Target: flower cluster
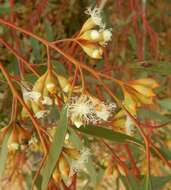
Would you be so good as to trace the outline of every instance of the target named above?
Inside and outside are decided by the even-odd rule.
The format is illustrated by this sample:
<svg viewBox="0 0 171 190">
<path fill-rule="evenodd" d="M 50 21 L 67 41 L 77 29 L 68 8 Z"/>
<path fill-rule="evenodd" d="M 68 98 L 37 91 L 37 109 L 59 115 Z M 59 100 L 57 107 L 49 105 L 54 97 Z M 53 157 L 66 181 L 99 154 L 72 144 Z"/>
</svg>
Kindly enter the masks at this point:
<svg viewBox="0 0 171 190">
<path fill-rule="evenodd" d="M 109 117 L 110 117 L 112 112 L 116 106 L 114 103 L 106 103 L 94 97 L 85 94 L 78 97 L 78 96 L 71 98 L 71 99 L 68 105 L 68 116 L 71 120 L 74 125 L 79 128 L 82 125 L 88 124 L 90 123 L 95 124 L 99 123 L 103 121 L 107 121 Z"/>
<path fill-rule="evenodd" d="M 105 24 L 102 22 L 101 11 L 100 9 L 96 7 L 93 9 L 89 7 L 86 11 L 85 13 L 89 15 L 90 15 L 90 17 L 84 24 L 78 36 L 77 35 L 77 39 L 80 45 L 83 49 L 87 55 L 88 55 L 92 58 L 97 59 L 101 59 L 103 54 L 103 49 L 102 47 L 106 45 L 110 41 L 112 36 L 112 32 L 111 29 L 107 29 L 105 28 Z"/>
<path fill-rule="evenodd" d="M 137 116 L 137 108 L 141 107 L 143 105 L 149 105 L 153 103 L 153 99 L 156 95 L 155 94 L 154 89 L 158 87 L 158 84 L 154 79 L 150 78 L 143 78 L 145 79 L 140 79 L 131 81 L 127 81 L 129 82 L 123 84 L 122 89 L 123 89 L 124 97 L 123 104 L 128 111 L 135 117 Z M 129 135 L 134 135 L 135 131 L 135 125 L 133 121 L 129 115 L 122 109 L 117 113 L 116 113 L 114 118 L 112 122 L 112 127 L 116 130 L 127 132 L 125 133 Z"/>
<path fill-rule="evenodd" d="M 130 81 L 129 81 L 123 85 L 124 99 L 123 103 L 128 110 L 129 111 L 135 115 L 136 115 L 136 111 L 137 107 L 139 107 L 144 104 L 152 104 L 153 100 L 154 97 L 156 96 L 153 90 L 159 86 L 157 82 L 154 79 L 150 78 L 143 78 L 145 79 L 141 79 Z"/>
<path fill-rule="evenodd" d="M 67 93 L 69 90 L 71 86 L 67 79 L 66 79 L 62 76 L 58 75 L 54 72 L 52 71 L 48 71 L 39 78 L 35 83 L 33 87 L 32 91 L 24 89 L 22 89 L 23 91 L 23 98 L 28 107 L 31 108 L 35 115 L 35 117 L 39 119 L 42 118 L 49 113 L 49 109 L 48 111 L 47 106 L 50 106 L 54 104 L 52 103 L 58 104 L 57 97 L 61 97 L 61 93 Z M 25 118 L 27 117 L 27 113 L 25 109 L 23 109 L 22 112 L 22 117 Z"/>
</svg>

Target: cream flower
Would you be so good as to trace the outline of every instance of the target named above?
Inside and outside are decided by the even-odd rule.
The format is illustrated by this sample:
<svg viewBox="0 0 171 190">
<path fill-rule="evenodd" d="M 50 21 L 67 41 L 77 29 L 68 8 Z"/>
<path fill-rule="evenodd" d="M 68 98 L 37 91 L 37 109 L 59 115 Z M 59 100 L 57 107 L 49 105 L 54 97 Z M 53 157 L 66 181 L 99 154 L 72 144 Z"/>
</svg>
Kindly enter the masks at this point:
<svg viewBox="0 0 171 190">
<path fill-rule="evenodd" d="M 83 169 L 85 166 L 85 165 L 88 161 L 88 159 L 90 155 L 91 154 L 89 149 L 87 148 L 83 148 L 81 151 L 81 152 L 80 156 L 78 160 L 75 160 L 71 162 L 71 167 L 75 172 L 79 172 L 78 171 Z"/>
<path fill-rule="evenodd" d="M 41 96 L 41 93 L 40 93 L 36 91 L 29 91 L 25 90 L 23 93 L 23 97 L 25 101 L 26 100 L 32 99 L 32 100 L 37 102 Z"/>
<path fill-rule="evenodd" d="M 47 115 L 49 112 L 48 110 L 42 110 L 38 112 L 35 114 L 35 117 L 38 119 L 40 119 Z"/>
<path fill-rule="evenodd" d="M 101 119 L 105 121 L 107 121 L 111 115 L 111 113 L 116 107 L 117 106 L 113 103 L 108 104 L 110 105 L 106 105 L 106 104 L 102 102 L 102 103 L 98 105 L 96 112 L 97 116 Z"/>
<path fill-rule="evenodd" d="M 96 123 L 97 121 L 97 119 L 94 113 L 94 108 L 92 104 L 91 100 L 88 96 L 84 95 L 83 96 L 77 97 L 73 97 L 70 102 L 68 106 L 68 117 L 70 117 L 72 122 L 78 127 L 79 127 L 84 124 L 92 123 Z"/>
<path fill-rule="evenodd" d="M 112 36 L 112 30 L 110 29 L 106 29 L 102 32 L 104 41 L 107 42 L 111 40 Z"/>
<path fill-rule="evenodd" d="M 53 103 L 52 99 L 50 97 L 46 96 L 44 96 L 42 101 L 41 99 L 41 103 L 44 105 L 52 105 Z"/>
<path fill-rule="evenodd" d="M 96 7 L 94 8 L 88 7 L 86 11 L 84 12 L 88 15 L 90 15 L 95 24 L 99 26 L 99 27 L 103 27 L 103 25 L 101 15 L 101 10 L 100 9 Z"/>
<path fill-rule="evenodd" d="M 111 115 L 114 110 L 116 106 L 114 103 L 106 104 L 98 99 L 90 96 L 88 95 L 83 95 L 81 96 L 72 98 L 68 106 L 68 116 L 71 120 L 74 125 L 79 128 L 82 125 L 91 124 L 89 123 L 95 124 L 99 123 L 103 121 L 107 121 Z"/>
</svg>

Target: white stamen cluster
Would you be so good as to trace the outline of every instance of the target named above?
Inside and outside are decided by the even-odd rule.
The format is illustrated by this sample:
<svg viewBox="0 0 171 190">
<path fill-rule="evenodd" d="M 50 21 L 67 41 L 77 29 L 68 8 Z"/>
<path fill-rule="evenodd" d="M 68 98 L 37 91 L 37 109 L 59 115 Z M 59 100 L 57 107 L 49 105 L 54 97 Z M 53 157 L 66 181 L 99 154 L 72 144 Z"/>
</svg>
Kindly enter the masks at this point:
<svg viewBox="0 0 171 190">
<path fill-rule="evenodd" d="M 29 145 L 33 144 L 37 144 L 38 143 L 38 139 L 34 136 L 32 136 L 28 143 Z"/>
<path fill-rule="evenodd" d="M 35 117 L 38 119 L 40 119 L 46 116 L 49 112 L 49 110 L 42 110 L 38 112 L 35 114 Z"/>
<path fill-rule="evenodd" d="M 96 7 L 94 8 L 88 7 L 86 11 L 84 12 L 89 15 L 90 15 L 92 20 L 93 20 L 96 25 L 100 27 L 100 28 L 99 32 L 98 30 L 92 30 L 91 35 L 92 39 L 95 40 L 99 38 L 100 34 L 102 34 L 103 38 L 103 42 L 100 44 L 104 46 L 110 41 L 111 41 L 112 35 L 112 29 L 106 29 L 106 25 L 102 22 L 101 11 L 100 9 Z"/>
<path fill-rule="evenodd" d="M 89 149 L 87 148 L 83 148 L 81 151 L 81 152 L 80 156 L 78 160 L 75 160 L 71 162 L 71 168 L 76 172 L 77 172 L 84 168 L 86 163 L 88 162 L 88 159 L 90 155 L 91 154 Z"/>
<path fill-rule="evenodd" d="M 36 102 L 38 101 L 41 96 L 41 93 L 34 91 L 25 91 L 23 94 L 24 99 L 27 100 L 31 99 Z"/>
<path fill-rule="evenodd" d="M 41 99 L 41 103 L 44 105 L 49 105 L 49 106 L 53 104 L 53 102 L 51 98 L 47 96 L 45 96 L 44 96 L 42 101 Z"/>
<path fill-rule="evenodd" d="M 41 93 L 40 93 L 36 91 L 26 91 L 23 93 L 23 97 L 25 101 L 27 100 L 31 100 L 37 102 L 40 100 L 40 97 L 41 99 L 41 101 L 40 102 L 44 105 L 49 105 L 49 106 L 53 104 L 53 102 L 51 98 L 47 96 L 41 97 L 41 96 Z"/>
<path fill-rule="evenodd" d="M 111 41 L 112 37 L 112 29 L 104 29 L 106 30 L 102 31 L 102 33 L 104 41 L 102 43 L 103 46 L 106 46 L 109 41 Z"/>
<path fill-rule="evenodd" d="M 107 121 L 115 107 L 116 107 L 114 103 L 112 103 L 108 104 L 103 102 L 96 98 L 94 98 L 88 95 L 83 95 L 79 97 L 76 97 L 78 96 L 71 98 L 71 100 L 68 106 L 68 116 L 71 120 L 73 124 L 75 124 L 78 128 L 82 125 L 88 124 L 90 123 L 95 124 L 99 123 L 103 121 Z"/>
<path fill-rule="evenodd" d="M 102 28 L 105 27 L 102 21 L 101 14 L 101 10 L 100 9 L 96 7 L 94 8 L 88 7 L 85 12 L 87 15 L 90 15 L 95 24 Z"/>
<path fill-rule="evenodd" d="M 98 117 L 105 121 L 107 121 L 110 116 L 111 116 L 111 112 L 116 108 L 116 105 L 113 103 L 111 103 L 107 105 L 103 102 L 102 103 L 98 105 L 98 109 L 96 109 L 96 113 Z"/>
</svg>

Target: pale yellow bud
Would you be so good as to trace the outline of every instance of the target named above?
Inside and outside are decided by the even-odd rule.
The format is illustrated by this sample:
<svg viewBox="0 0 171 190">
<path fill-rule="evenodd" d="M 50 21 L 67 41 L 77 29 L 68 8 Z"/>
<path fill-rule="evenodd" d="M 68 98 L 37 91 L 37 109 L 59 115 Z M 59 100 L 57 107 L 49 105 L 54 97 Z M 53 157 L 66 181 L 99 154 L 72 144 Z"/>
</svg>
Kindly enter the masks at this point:
<svg viewBox="0 0 171 190">
<path fill-rule="evenodd" d="M 61 87 L 64 93 L 65 91 L 66 93 L 70 90 L 71 86 L 71 85 L 66 78 L 60 75 L 57 75 L 58 80 Z"/>
<path fill-rule="evenodd" d="M 58 184 L 59 183 L 61 178 L 60 173 L 58 168 L 55 168 L 55 169 L 52 176 L 56 184 L 57 183 Z"/>
<path fill-rule="evenodd" d="M 48 72 L 48 74 L 46 80 L 46 87 L 47 91 L 51 94 L 56 94 L 57 92 L 57 78 L 53 72 Z"/>
<path fill-rule="evenodd" d="M 103 54 L 103 52 L 102 48 L 97 48 L 99 49 L 95 49 L 92 53 L 92 58 L 99 59 L 101 59 Z"/>
<path fill-rule="evenodd" d="M 78 159 L 80 155 L 80 153 L 77 149 L 71 148 L 64 148 L 64 152 L 70 157 L 74 159 Z"/>
<path fill-rule="evenodd" d="M 86 54 L 90 56 L 92 58 L 97 59 L 101 59 L 103 54 L 103 49 L 102 48 L 97 46 L 98 45 L 90 44 L 85 44 L 87 45 L 82 45 L 82 47 Z"/>
<path fill-rule="evenodd" d="M 99 42 L 97 41 L 101 40 L 101 36 L 99 32 L 96 30 L 91 30 L 87 31 L 80 36 L 80 39 L 83 39 L 88 41 Z"/>
<path fill-rule="evenodd" d="M 96 24 L 92 18 L 88 18 L 90 19 L 87 19 L 82 28 L 80 32 L 81 35 L 82 33 L 91 29 L 95 27 L 96 25 Z"/>
<path fill-rule="evenodd" d="M 62 176 L 67 177 L 69 176 L 70 167 L 68 162 L 64 157 L 63 155 L 62 155 L 59 160 L 59 165 L 58 163 L 60 174 L 61 172 Z"/>
</svg>

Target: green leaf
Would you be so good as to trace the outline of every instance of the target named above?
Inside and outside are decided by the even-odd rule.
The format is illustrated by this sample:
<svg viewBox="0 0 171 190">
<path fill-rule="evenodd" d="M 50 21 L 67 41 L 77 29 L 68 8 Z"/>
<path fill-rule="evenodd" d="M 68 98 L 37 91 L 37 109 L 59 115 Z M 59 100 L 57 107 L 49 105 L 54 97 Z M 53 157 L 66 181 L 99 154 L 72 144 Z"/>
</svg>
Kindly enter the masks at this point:
<svg viewBox="0 0 171 190">
<path fill-rule="evenodd" d="M 10 14 L 11 10 L 11 9 L 12 8 L 8 7 L 2 6 L 4 7 L 0 7 L 0 15 L 6 13 L 6 14 Z"/>
<path fill-rule="evenodd" d="M 158 100 L 159 105 L 163 108 L 167 110 L 171 111 L 171 99 L 169 98 L 166 99 Z"/>
<path fill-rule="evenodd" d="M 52 41 L 55 39 L 54 36 L 54 31 L 51 23 L 47 20 L 45 20 L 45 38 L 46 36 L 47 40 Z"/>
<path fill-rule="evenodd" d="M 56 165 L 58 159 L 62 150 L 63 145 L 65 137 L 65 136 L 67 129 L 67 107 L 64 107 L 60 115 L 60 119 L 59 122 L 58 127 L 54 136 L 53 141 L 50 148 L 47 160 L 46 160 L 44 168 L 42 170 L 42 184 L 41 188 L 42 190 L 46 190 L 51 176 L 54 169 Z"/>
<path fill-rule="evenodd" d="M 160 113 L 156 111 L 151 110 L 143 108 L 140 108 L 138 111 L 138 115 L 141 121 L 144 120 L 148 119 L 152 119 L 160 123 L 160 124 L 164 124 L 165 123 L 170 122 L 170 118 L 164 115 L 163 115 Z"/>
<path fill-rule="evenodd" d="M 171 73 L 171 62 L 161 61 L 153 61 L 155 62 L 150 62 L 150 63 L 147 68 L 147 66 L 146 66 L 135 64 L 130 65 L 129 67 L 135 71 L 137 72 L 142 71 L 142 70 L 147 72 L 148 73 L 158 74 L 165 75 L 170 75 Z"/>
<path fill-rule="evenodd" d="M 90 156 L 88 159 L 88 162 L 85 164 L 87 169 L 88 173 L 91 174 L 90 176 L 92 184 L 94 187 L 97 183 L 97 173 L 95 167 L 91 158 Z"/>
<path fill-rule="evenodd" d="M 30 38 L 30 42 L 32 46 L 33 50 L 32 53 L 37 61 L 40 62 L 41 58 L 41 45 L 38 41 L 33 38 Z"/>
<path fill-rule="evenodd" d="M 142 143 L 137 139 L 128 135 L 118 132 L 114 132 L 113 130 L 102 127 L 88 125 L 86 126 L 82 126 L 79 128 L 73 127 L 79 131 L 87 134 L 90 135 L 102 138 L 109 140 L 114 141 L 118 143 L 125 143 L 132 142 L 140 145 L 141 147 L 142 145 Z"/>
<path fill-rule="evenodd" d="M 130 190 L 131 187 L 131 190 L 137 190 L 137 189 L 141 190 L 145 190 L 146 184 L 147 176 L 141 176 L 141 178 L 142 179 L 138 180 L 132 175 L 129 175 L 128 177 L 129 185 L 130 185 L 129 187 L 125 176 L 121 176 L 121 179 L 127 189 Z M 166 184 L 166 183 L 170 181 L 171 177 L 171 175 L 167 175 L 169 176 L 150 176 L 152 185 L 150 188 L 150 184 L 146 189 L 147 190 L 161 190 L 161 188 L 163 188 Z"/>
<path fill-rule="evenodd" d="M 3 172 L 5 168 L 5 164 L 7 159 L 8 149 L 8 140 L 10 136 L 11 132 L 11 128 L 10 130 L 9 128 L 5 136 L 1 147 L 0 158 L 0 180 L 3 174 Z"/>
<path fill-rule="evenodd" d="M 83 145 L 80 139 L 72 128 L 67 129 L 69 130 L 70 134 L 69 136 L 69 140 L 73 143 L 74 147 L 76 147 L 76 149 L 81 150 L 81 149 L 83 146 Z"/>
<path fill-rule="evenodd" d="M 153 189 L 155 190 L 159 190 L 165 186 L 168 181 L 169 183 L 171 179 L 171 175 L 167 175 L 169 176 L 153 176 L 152 179 Z"/>
<path fill-rule="evenodd" d="M 146 175 L 143 189 L 141 190 L 153 190 L 151 176 L 150 175 Z"/>
<path fill-rule="evenodd" d="M 137 187 L 140 187 L 138 181 L 134 176 L 130 174 L 128 177 L 122 176 L 121 175 L 121 179 L 127 190 L 137 190 Z"/>
<path fill-rule="evenodd" d="M 161 190 L 161 188 L 163 188 L 167 183 L 168 182 L 171 180 L 171 175 L 167 175 L 169 176 L 151 176 L 152 188 L 150 189 L 150 188 L 147 190 L 151 190 L 151 189 L 156 190 Z M 144 190 L 145 185 L 146 181 L 145 183 L 146 178 L 145 180 L 146 177 L 145 176 L 141 183 L 142 184 L 141 186 L 141 190 Z"/>
</svg>

